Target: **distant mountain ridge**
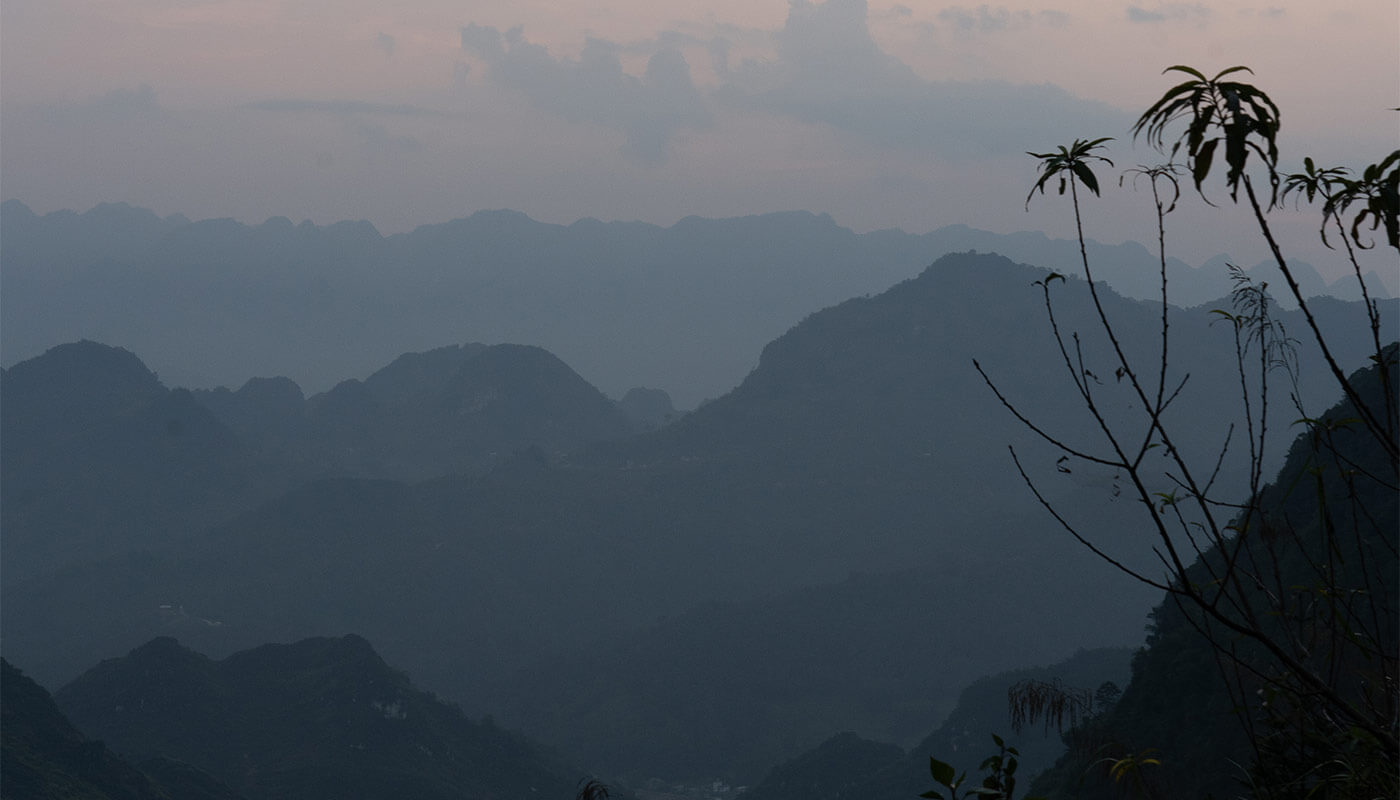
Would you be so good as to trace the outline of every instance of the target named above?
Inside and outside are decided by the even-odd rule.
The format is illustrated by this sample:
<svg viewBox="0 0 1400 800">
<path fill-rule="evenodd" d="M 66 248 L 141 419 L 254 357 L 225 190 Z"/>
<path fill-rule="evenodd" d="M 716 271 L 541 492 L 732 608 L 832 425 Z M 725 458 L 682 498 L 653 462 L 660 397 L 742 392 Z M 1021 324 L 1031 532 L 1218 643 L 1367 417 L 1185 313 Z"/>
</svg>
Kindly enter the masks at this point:
<svg viewBox="0 0 1400 800">
<path fill-rule="evenodd" d="M 855 296 L 881 292 L 948 252 L 992 251 L 1069 274 L 1079 273 L 1077 245 L 1035 233 L 1000 235 L 954 225 L 921 236 L 890 230 L 858 235 L 826 216 L 793 211 L 721 220 L 686 217 L 670 227 L 585 219 L 567 226 L 539 223 L 516 211 L 490 211 L 384 238 L 366 221 L 319 226 L 274 218 L 254 227 L 226 219 L 193 222 L 119 204 L 38 216 L 14 199 L 0 205 L 0 333 L 7 365 L 61 343 L 87 337 L 140 352 L 175 387 L 239 386 L 252 376 L 286 375 L 315 394 L 403 354 L 455 341 L 518 342 L 547 348 L 615 399 L 637 384 L 667 389 L 684 409 L 734 388 L 752 367 L 755 352 L 808 314 Z M 1136 242 L 1113 246 L 1089 243 L 1101 277 L 1127 296 L 1151 299 L 1157 294 L 1155 258 Z M 1222 262 L 1196 269 L 1174 260 L 1170 266 L 1175 304 L 1189 306 L 1222 297 L 1231 288 Z M 1294 265 L 1306 294 L 1355 293 L 1346 281 L 1328 288 L 1310 267 Z"/>
</svg>

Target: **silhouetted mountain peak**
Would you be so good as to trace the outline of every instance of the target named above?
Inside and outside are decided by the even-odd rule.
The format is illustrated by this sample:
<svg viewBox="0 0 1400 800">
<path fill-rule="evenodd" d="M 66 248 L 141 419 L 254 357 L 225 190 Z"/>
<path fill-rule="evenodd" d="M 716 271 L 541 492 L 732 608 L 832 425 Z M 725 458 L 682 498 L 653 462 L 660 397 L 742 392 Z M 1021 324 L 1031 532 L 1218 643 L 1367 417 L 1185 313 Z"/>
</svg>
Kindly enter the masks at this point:
<svg viewBox="0 0 1400 800">
<path fill-rule="evenodd" d="M 15 379 L 59 381 L 82 381 L 106 386 L 104 393 L 118 396 L 129 393 L 146 399 L 160 392 L 162 388 L 158 379 L 135 355 L 125 349 L 87 340 L 52 347 L 41 356 L 17 364 L 6 372 L 7 376 Z"/>
<path fill-rule="evenodd" d="M 486 345 L 470 343 L 462 345 L 451 345 L 417 353 L 405 353 L 366 379 L 365 386 L 370 394 L 386 405 L 401 405 L 425 394 L 442 391 L 467 361 L 486 349 Z"/>
<path fill-rule="evenodd" d="M 237 392 L 239 396 L 252 403 L 279 406 L 299 405 L 305 399 L 299 384 L 285 377 L 260 378 L 260 377 L 249 378 Z"/>
<path fill-rule="evenodd" d="M 123 659 L 104 660 L 103 665 L 115 665 L 125 661 L 128 666 L 149 674 L 151 670 L 170 671 L 203 671 L 208 669 L 212 662 L 205 656 L 181 644 L 175 637 L 161 635 L 134 649 Z"/>
<path fill-rule="evenodd" d="M 564 795 L 575 778 L 534 744 L 492 726 L 473 723 L 455 709 L 412 687 L 406 677 L 387 666 L 367 641 L 355 634 L 260 646 L 212 663 L 167 638 L 153 640 L 122 659 L 104 662 L 60 691 L 56 699 L 76 722 L 126 753 L 174 758 L 197 767 L 253 797 L 340 798 L 442 798 Z"/>
<path fill-rule="evenodd" d="M 282 672 L 290 674 L 299 672 L 332 670 L 347 676 L 380 678 L 397 682 L 404 680 L 386 664 L 368 641 L 354 633 L 338 637 L 312 637 L 289 644 L 269 644 L 229 656 L 222 664 L 224 669 L 233 670 L 245 669 L 260 672 Z"/>
<path fill-rule="evenodd" d="M 88 428 L 102 420 L 136 411 L 166 392 L 157 377 L 134 355 L 126 350 L 86 340 L 57 346 L 40 356 L 20 363 L 3 372 L 3 398 L 6 435 L 16 435 L 10 446 L 23 447 L 35 446 L 56 436 L 60 438 Z"/>
<path fill-rule="evenodd" d="M 7 222 L 13 221 L 18 222 L 29 221 L 37 219 L 37 215 L 24 203 L 16 199 L 0 202 L 0 221 Z"/>
</svg>

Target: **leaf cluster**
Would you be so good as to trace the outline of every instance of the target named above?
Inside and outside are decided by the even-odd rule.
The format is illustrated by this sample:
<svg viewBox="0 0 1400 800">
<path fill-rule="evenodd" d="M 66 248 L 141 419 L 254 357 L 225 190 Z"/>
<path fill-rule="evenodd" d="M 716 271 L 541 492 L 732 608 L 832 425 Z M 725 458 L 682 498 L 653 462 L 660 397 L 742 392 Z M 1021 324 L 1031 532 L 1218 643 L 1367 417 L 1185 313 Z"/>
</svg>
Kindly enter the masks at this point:
<svg viewBox="0 0 1400 800">
<path fill-rule="evenodd" d="M 1232 200 L 1236 198 L 1249 154 L 1254 153 L 1265 163 L 1272 184 L 1277 185 L 1276 169 L 1278 154 L 1276 139 L 1280 126 L 1280 111 L 1268 95 L 1247 83 L 1223 80 L 1226 76 L 1239 72 L 1253 72 L 1242 65 L 1223 70 L 1210 78 L 1190 67 L 1176 64 L 1163 72 L 1182 72 L 1191 78 L 1171 88 L 1139 117 L 1132 129 L 1134 136 L 1143 135 L 1151 145 L 1173 158 L 1184 149 L 1187 165 L 1198 193 L 1210 170 L 1217 151 L 1222 143 L 1228 169 L 1226 177 Z M 1187 119 L 1187 130 L 1168 146 L 1168 128 L 1181 118 Z"/>
<path fill-rule="evenodd" d="M 1015 787 L 1019 753 L 1016 748 L 1007 746 L 1000 736 L 992 733 L 992 738 L 999 751 L 980 762 L 979 769 L 985 773 L 980 785 L 966 787 L 961 797 L 966 798 L 984 798 L 988 800 L 1013 800 Z M 967 782 L 966 772 L 959 774 L 951 764 L 930 757 L 930 773 L 935 783 L 947 791 L 947 795 L 935 789 L 921 793 L 920 797 L 926 800 L 958 800 L 960 791 Z M 1043 798 L 1028 797 L 1023 800 L 1043 800 Z"/>
<path fill-rule="evenodd" d="M 1076 179 L 1096 195 L 1100 194 L 1099 184 L 1090 166 L 1093 161 L 1102 161 L 1112 166 L 1113 162 L 1106 157 L 1095 154 L 1112 137 L 1103 137 L 1092 140 L 1075 140 L 1068 148 L 1061 144 L 1055 152 L 1039 153 L 1027 151 L 1028 155 L 1040 160 L 1041 177 L 1028 195 L 1026 201 L 1027 208 L 1036 191 L 1044 192 L 1046 183 L 1053 177 L 1059 177 L 1058 192 L 1061 196 L 1065 193 L 1068 179 Z"/>
<path fill-rule="evenodd" d="M 1284 179 L 1281 199 L 1293 194 L 1304 197 L 1310 204 L 1321 198 L 1323 204 L 1320 234 L 1325 246 L 1333 247 L 1327 236 L 1327 225 L 1330 220 L 1361 249 L 1369 249 L 1375 245 L 1368 237 L 1363 241 L 1362 227 L 1369 222 L 1369 233 L 1384 228 L 1387 244 L 1400 250 L 1400 150 L 1396 150 L 1381 161 L 1365 168 L 1360 177 L 1350 178 L 1351 171 L 1342 167 L 1318 168 L 1310 157 L 1304 160 L 1304 171 L 1287 175 Z M 1351 221 L 1349 233 L 1344 229 L 1344 218 L 1356 204 L 1360 206 Z"/>
</svg>

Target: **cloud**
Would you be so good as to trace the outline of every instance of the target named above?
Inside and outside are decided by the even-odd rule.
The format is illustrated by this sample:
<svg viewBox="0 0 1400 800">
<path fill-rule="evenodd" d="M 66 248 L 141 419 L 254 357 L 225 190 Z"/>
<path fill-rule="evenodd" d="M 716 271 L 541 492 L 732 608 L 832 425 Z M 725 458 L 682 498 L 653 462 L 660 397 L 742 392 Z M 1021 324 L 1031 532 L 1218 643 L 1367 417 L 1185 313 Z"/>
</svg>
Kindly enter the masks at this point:
<svg viewBox="0 0 1400 800">
<path fill-rule="evenodd" d="M 428 108 L 404 104 L 384 104 L 344 100 L 325 101 L 294 98 L 265 100 L 248 104 L 249 108 L 266 111 L 278 112 L 318 113 L 338 116 L 363 115 L 395 116 L 425 118 L 441 118 L 451 116 L 444 112 Z"/>
<path fill-rule="evenodd" d="M 522 93 L 535 105 L 570 120 L 602 125 L 622 132 L 626 140 L 621 152 L 638 162 L 651 165 L 663 163 L 668 157 L 671 139 L 679 130 L 704 128 L 711 118 L 705 101 L 693 83 L 688 63 L 676 45 L 662 42 L 649 57 L 644 74 L 639 77 L 624 72 L 619 55 L 622 46 L 604 39 L 588 38 L 578 59 L 554 58 L 545 47 L 528 41 L 519 26 L 503 33 L 495 28 L 471 24 L 461 30 L 462 49 L 486 61 L 488 80 Z"/>
<path fill-rule="evenodd" d="M 143 83 L 132 90 L 117 89 L 92 99 L 86 106 L 91 110 L 125 114 L 134 114 L 157 113 L 161 110 L 155 91 L 149 84 Z"/>
<path fill-rule="evenodd" d="M 140 120 L 156 120 L 164 117 L 166 113 L 158 100 L 157 93 L 149 84 L 142 83 L 133 88 L 118 88 L 75 103 L 44 105 L 36 107 L 42 117 L 51 124 L 74 125 L 88 125 L 103 121 L 127 120 L 134 123 Z"/>
<path fill-rule="evenodd" d="M 1130 22 L 1144 23 L 1149 22 L 1159 22 L 1167 20 L 1165 14 L 1160 12 L 1148 11 L 1139 7 L 1131 6 L 1125 11 Z"/>
<path fill-rule="evenodd" d="M 358 122 L 351 125 L 349 129 L 352 134 L 359 139 L 364 150 L 372 157 L 385 157 L 400 153 L 408 153 L 417 152 L 421 146 L 420 141 L 411 136 L 392 134 L 381 126 L 362 122 Z"/>
<path fill-rule="evenodd" d="M 1176 3 L 1165 3 L 1159 5 L 1154 9 L 1150 9 L 1139 6 L 1129 6 L 1126 10 L 1128 21 L 1136 23 L 1157 23 L 1169 21 L 1180 21 L 1193 20 L 1202 22 L 1211 15 L 1210 9 L 1200 4 Z"/>
<path fill-rule="evenodd" d="M 1105 104 L 1084 100 L 1052 85 L 1021 85 L 995 81 L 955 82 L 925 80 L 900 60 L 881 50 L 869 34 L 865 0 L 828 0 L 824 3 L 793 0 L 785 27 L 774 36 L 778 58 L 767 62 L 748 61 L 733 71 L 720 96 L 741 109 L 782 114 L 809 123 L 825 125 L 877 146 L 931 150 L 952 158 L 1016 154 L 1027 149 L 1025 129 L 1034 127 L 1036 141 L 1115 135 L 1127 129 L 1128 115 Z"/>
<path fill-rule="evenodd" d="M 1051 10 L 1030 11 L 1025 9 L 1011 10 L 1004 6 L 995 7 L 984 4 L 973 8 L 953 6 L 940 10 L 937 15 L 938 19 L 963 31 L 993 32 L 1029 28 L 1037 25 L 1062 26 L 1068 22 L 1070 16 L 1063 12 Z"/>
<path fill-rule="evenodd" d="M 837 130 L 863 146 L 930 152 L 953 158 L 1017 155 L 1028 149 L 1074 138 L 1122 135 L 1132 120 L 1128 114 L 1105 104 L 1086 100 L 1057 87 L 991 81 L 957 82 L 924 79 L 905 63 L 881 48 L 870 35 L 866 0 L 791 0 L 783 28 L 763 33 L 759 41 L 773 52 L 770 57 L 735 60 L 733 51 L 752 52 L 754 39 L 745 32 L 742 49 L 726 33 L 661 37 L 645 45 L 622 45 L 595 37 L 587 40 L 577 58 L 557 57 L 527 38 L 519 26 L 505 31 L 473 24 L 460 29 L 463 50 L 484 62 L 485 80 L 520 93 L 537 106 L 565 119 L 602 125 L 625 135 L 624 153 L 641 164 L 663 163 L 676 132 L 707 127 L 713 108 L 722 107 L 748 114 L 777 116 Z M 1064 24 L 1066 16 L 1053 11 L 1016 11 L 985 5 L 950 9 L 950 21 L 984 30 Z M 707 55 L 719 86 L 698 90 L 681 48 L 685 44 Z M 643 76 L 625 72 L 620 54 L 651 53 Z M 1027 143 L 1025 130 L 1034 129 L 1035 141 Z"/>
<path fill-rule="evenodd" d="M 377 45 L 386 55 L 391 56 L 394 54 L 396 43 L 395 37 L 382 31 L 377 33 L 376 40 Z"/>
</svg>

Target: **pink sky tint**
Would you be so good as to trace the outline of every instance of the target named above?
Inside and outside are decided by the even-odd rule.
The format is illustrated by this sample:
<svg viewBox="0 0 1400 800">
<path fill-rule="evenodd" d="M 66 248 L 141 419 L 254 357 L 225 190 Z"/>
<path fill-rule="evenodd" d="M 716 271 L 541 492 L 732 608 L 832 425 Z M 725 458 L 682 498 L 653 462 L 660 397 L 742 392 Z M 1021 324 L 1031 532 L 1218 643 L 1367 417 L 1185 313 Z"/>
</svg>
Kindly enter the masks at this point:
<svg viewBox="0 0 1400 800">
<path fill-rule="evenodd" d="M 1069 235 L 1053 201 L 1021 209 L 1034 168 L 1022 151 L 1052 147 L 1062 136 L 1118 136 L 1113 157 L 1124 166 L 1159 157 L 1125 142 L 1126 122 L 1172 82 L 1160 69 L 1183 62 L 1210 71 L 1243 62 L 1283 107 L 1285 162 L 1311 154 L 1326 163 L 1374 161 L 1399 144 L 1400 73 L 1400 2 L 1384 0 L 1177 3 L 1062 0 L 1028 4 L 806 0 L 608 1 L 562 5 L 552 0 L 412 0 L 391 4 L 358 0 L 10 0 L 0 6 L 0 193 L 44 211 L 117 200 L 193 217 L 230 216 L 253 223 L 277 215 L 322 222 L 366 217 L 387 233 L 502 206 L 560 223 L 588 216 L 669 224 L 688 213 L 719 217 L 806 207 L 859 230 L 893 227 L 919 232 L 955 222 L 1001 231 L 1037 228 Z M 1227 249 L 1243 260 L 1263 258 L 1260 245 L 1203 215 L 1182 255 L 1197 262 Z M 498 64 L 463 46 L 461 28 L 474 23 L 505 39 L 519 25 L 526 45 Z M 1100 239 L 1140 238 L 1141 211 L 1122 201 L 1103 205 Z M 985 105 L 958 105 L 966 81 L 984 81 Z M 669 74 L 647 79 L 648 63 L 670 50 Z M 830 55 L 843 47 L 867 61 L 844 63 Z M 962 134 L 944 122 L 977 116 Z M 715 40 L 727 42 L 727 58 L 716 62 Z M 1057 98 L 1035 111 L 1028 97 Z M 783 33 L 791 15 L 807 27 Z"/>
</svg>

